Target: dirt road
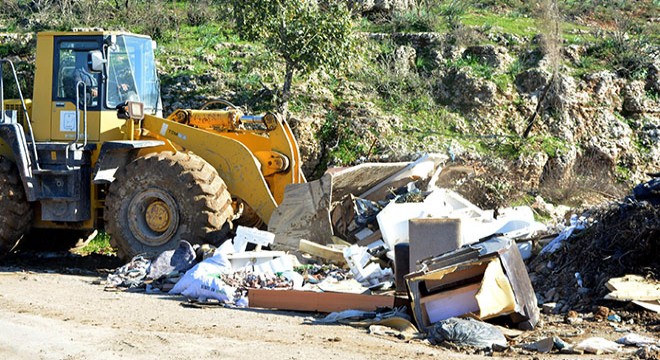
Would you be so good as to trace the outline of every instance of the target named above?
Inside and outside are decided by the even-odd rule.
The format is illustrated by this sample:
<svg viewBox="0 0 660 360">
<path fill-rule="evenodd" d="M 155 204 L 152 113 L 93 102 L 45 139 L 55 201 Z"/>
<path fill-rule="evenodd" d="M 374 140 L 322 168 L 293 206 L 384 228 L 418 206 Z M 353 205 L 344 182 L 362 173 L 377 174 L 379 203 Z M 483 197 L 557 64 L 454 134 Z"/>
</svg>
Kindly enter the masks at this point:
<svg viewBox="0 0 660 360">
<path fill-rule="evenodd" d="M 19 268 L 0 267 L 0 359 L 97 359 L 120 358 L 142 359 L 159 358 L 184 359 L 379 359 L 476 358 L 420 343 L 405 343 L 394 338 L 383 338 L 367 334 L 367 330 L 345 326 L 306 325 L 303 320 L 311 314 L 248 309 L 210 308 L 197 309 L 180 306 L 183 298 L 140 293 L 106 292 L 102 285 L 94 284 L 98 277 L 39 271 L 25 271 Z"/>
</svg>

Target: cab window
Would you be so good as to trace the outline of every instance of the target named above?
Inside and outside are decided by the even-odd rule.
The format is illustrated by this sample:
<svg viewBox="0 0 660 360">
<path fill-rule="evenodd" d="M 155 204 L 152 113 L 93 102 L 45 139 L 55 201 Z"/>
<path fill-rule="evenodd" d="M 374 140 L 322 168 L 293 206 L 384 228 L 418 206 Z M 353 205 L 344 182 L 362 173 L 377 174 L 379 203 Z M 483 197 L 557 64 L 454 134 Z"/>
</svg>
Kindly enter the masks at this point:
<svg viewBox="0 0 660 360">
<path fill-rule="evenodd" d="M 89 65 L 89 51 L 101 48 L 97 41 L 68 41 L 64 40 L 58 42 L 56 47 L 54 75 L 55 79 L 54 100 L 67 101 L 76 102 L 76 85 L 80 82 L 84 83 L 87 87 L 87 93 L 83 94 L 83 88 L 81 85 L 78 93 L 79 100 L 82 104 L 83 96 L 87 98 L 87 108 L 99 107 L 100 74 L 91 71 Z"/>
</svg>

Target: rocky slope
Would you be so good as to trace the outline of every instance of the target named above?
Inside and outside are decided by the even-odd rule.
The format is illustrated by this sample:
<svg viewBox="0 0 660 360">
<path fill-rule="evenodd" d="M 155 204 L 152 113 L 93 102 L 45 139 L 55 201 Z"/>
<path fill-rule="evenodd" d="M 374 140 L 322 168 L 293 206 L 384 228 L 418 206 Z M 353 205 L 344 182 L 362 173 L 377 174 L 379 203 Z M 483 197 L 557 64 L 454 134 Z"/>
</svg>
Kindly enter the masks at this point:
<svg viewBox="0 0 660 360">
<path fill-rule="evenodd" d="M 646 178 L 645 172 L 660 172 L 660 69 L 659 44 L 654 39 L 639 48 L 651 60 L 634 77 L 608 66 L 588 67 L 611 28 L 597 24 L 570 29 L 568 35 L 581 41 L 563 39 L 555 52 L 543 46 L 544 37 L 532 30 L 528 36 L 512 33 L 497 26 L 461 26 L 454 32 L 382 32 L 364 31 L 356 33 L 360 47 L 355 62 L 347 72 L 340 74 L 315 73 L 309 78 L 298 78 L 294 84 L 290 120 L 297 136 L 305 164 L 304 169 L 309 178 L 317 176 L 328 166 L 368 161 L 408 160 L 423 152 L 441 152 L 449 154 L 452 164 L 468 165 L 472 169 L 446 185 L 456 187 L 479 205 L 491 207 L 510 203 L 522 194 L 540 194 L 556 202 L 574 199 L 580 191 L 617 196 L 619 186 L 627 187 Z M 198 107 L 210 99 L 225 98 L 259 112 L 274 107 L 282 72 L 277 59 L 269 58 L 258 44 L 245 43 L 214 35 L 193 51 L 183 47 L 182 30 L 178 27 L 158 53 L 166 113 L 178 107 Z M 413 1 L 368 0 L 356 1 L 364 19 L 394 19 L 394 13 L 416 8 Z M 27 55 L 34 40 L 29 33 L 25 35 L 8 34 L 0 37 L 0 45 L 11 45 L 5 55 L 20 55 L 27 86 L 34 57 Z M 529 121 L 538 109 L 538 114 L 531 128 Z"/>
</svg>

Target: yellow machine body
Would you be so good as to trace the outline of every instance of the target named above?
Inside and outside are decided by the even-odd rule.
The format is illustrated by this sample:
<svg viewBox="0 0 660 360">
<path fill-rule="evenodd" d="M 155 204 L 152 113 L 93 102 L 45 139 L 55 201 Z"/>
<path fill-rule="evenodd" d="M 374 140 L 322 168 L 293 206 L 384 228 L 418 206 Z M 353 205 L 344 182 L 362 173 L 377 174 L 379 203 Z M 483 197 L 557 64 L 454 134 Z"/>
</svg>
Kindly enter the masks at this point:
<svg viewBox="0 0 660 360">
<path fill-rule="evenodd" d="M 245 203 L 266 223 L 282 198 L 286 185 L 306 181 L 300 169 L 301 160 L 297 144 L 287 123 L 279 117 L 271 114 L 261 117 L 248 117 L 236 109 L 218 110 L 176 110 L 168 118 L 155 111 L 145 114 L 143 121 L 120 119 L 115 108 L 110 108 L 102 104 L 89 107 L 86 112 L 86 130 L 83 135 L 83 112 L 71 98 L 65 99 L 62 79 L 71 74 L 73 65 L 63 58 L 79 47 L 105 53 L 112 42 L 124 37 L 133 41 L 152 41 L 147 37 L 133 34 L 92 30 L 73 32 L 40 32 L 37 37 L 36 64 L 32 98 L 26 102 L 31 122 L 31 131 L 20 114 L 19 119 L 28 138 L 33 137 L 36 143 L 60 144 L 75 141 L 76 133 L 71 126 L 79 127 L 79 142 L 85 141 L 89 149 L 92 169 L 96 168 L 105 143 L 118 141 L 137 142 L 152 140 L 162 141 L 159 146 L 137 147 L 132 158 L 159 151 L 182 151 L 191 152 L 201 157 L 215 168 L 226 184 L 231 195 Z M 110 184 L 93 182 L 90 176 L 89 193 L 79 195 L 89 198 L 90 218 L 80 221 L 51 221 L 42 219 L 40 201 L 33 202 L 34 214 L 33 228 L 95 229 L 102 224 L 105 193 Z M 109 96 L 112 78 L 107 69 L 94 75 L 99 83 L 100 97 Z M 17 156 L 8 143 L 0 139 L 0 154 L 13 160 Z M 59 153 L 41 151 L 39 161 L 56 161 Z M 5 109 L 20 109 L 20 100 L 4 100 Z M 71 125 L 77 111 L 80 118 L 79 123 Z M 151 212 L 158 213 L 159 208 L 154 206 Z M 138 61 L 127 56 L 128 61 Z"/>
</svg>

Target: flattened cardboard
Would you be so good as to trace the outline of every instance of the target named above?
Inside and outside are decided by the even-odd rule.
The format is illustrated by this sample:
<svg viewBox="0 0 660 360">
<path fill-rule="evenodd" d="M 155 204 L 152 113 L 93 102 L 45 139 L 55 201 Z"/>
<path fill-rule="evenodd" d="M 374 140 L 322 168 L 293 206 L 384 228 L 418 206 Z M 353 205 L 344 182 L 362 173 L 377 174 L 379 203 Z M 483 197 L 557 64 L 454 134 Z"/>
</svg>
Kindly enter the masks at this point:
<svg viewBox="0 0 660 360">
<path fill-rule="evenodd" d="M 301 238 L 321 244 L 332 244 L 333 231 L 330 216 L 330 207 L 332 188 L 331 175 L 324 175 L 321 179 L 307 183 L 287 185 L 283 201 L 273 213 L 268 224 L 268 230 L 276 235 L 272 248 L 276 250 L 297 250 Z"/>
</svg>

